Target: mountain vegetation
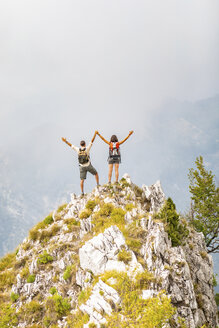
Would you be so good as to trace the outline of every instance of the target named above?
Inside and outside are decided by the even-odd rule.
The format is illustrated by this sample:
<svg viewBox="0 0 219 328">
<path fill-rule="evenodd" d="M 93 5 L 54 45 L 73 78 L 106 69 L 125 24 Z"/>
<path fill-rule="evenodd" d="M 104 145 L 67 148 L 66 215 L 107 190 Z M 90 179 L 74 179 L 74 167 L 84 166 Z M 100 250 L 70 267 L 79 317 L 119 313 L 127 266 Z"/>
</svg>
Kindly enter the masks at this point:
<svg viewBox="0 0 219 328">
<path fill-rule="evenodd" d="M 202 233 L 198 233 L 177 213 L 175 205 L 170 198 L 166 199 L 159 182 L 149 187 L 144 185 L 140 188 L 132 183 L 129 176 L 125 175 L 118 184 L 100 186 L 83 197 L 72 194 L 70 203 L 62 205 L 31 229 L 28 236 L 19 246 L 14 253 L 8 254 L 0 260 L 0 328 L 15 327 L 42 328 L 46 327 L 57 328 L 111 328 L 116 327 L 147 328 L 190 328 L 207 327 L 216 328 L 218 322 L 217 315 L 217 307 L 214 299 L 212 259 L 207 251 Z"/>
</svg>

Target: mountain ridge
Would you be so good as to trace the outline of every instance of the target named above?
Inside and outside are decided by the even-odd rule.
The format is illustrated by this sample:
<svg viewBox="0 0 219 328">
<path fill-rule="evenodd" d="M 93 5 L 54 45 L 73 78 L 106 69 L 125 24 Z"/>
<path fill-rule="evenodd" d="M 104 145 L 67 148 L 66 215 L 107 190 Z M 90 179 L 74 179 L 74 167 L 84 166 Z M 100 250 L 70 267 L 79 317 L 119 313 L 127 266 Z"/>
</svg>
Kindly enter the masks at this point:
<svg viewBox="0 0 219 328">
<path fill-rule="evenodd" d="M 0 300 L 2 306 L 1 315 L 5 321 L 0 322 L 0 327 L 91 327 L 158 327 L 158 319 L 162 327 L 181 327 L 196 328 L 205 324 L 212 327 L 217 327 L 217 308 L 214 300 L 212 260 L 206 251 L 203 235 L 194 231 L 187 223 L 175 216 L 176 230 L 173 234 L 161 215 L 167 201 L 163 192 L 159 181 L 149 187 L 144 185 L 140 188 L 132 182 L 126 173 L 118 184 L 100 186 L 84 197 L 72 194 L 70 203 L 61 206 L 30 230 L 29 235 L 14 253 L 2 259 L 0 263 L 2 282 L 0 286 L 1 295 Z M 149 311 L 154 311 L 152 316 L 148 317 Z"/>
</svg>

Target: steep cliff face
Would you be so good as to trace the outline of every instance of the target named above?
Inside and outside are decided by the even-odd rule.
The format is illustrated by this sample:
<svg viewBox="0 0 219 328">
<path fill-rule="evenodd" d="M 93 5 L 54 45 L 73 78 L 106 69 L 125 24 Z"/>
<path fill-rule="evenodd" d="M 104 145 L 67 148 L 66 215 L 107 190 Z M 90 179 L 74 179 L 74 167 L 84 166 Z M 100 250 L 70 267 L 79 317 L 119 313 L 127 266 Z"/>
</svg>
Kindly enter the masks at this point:
<svg viewBox="0 0 219 328">
<path fill-rule="evenodd" d="M 168 229 L 168 222 L 156 215 L 165 203 L 165 198 L 159 182 L 149 187 L 143 185 L 141 189 L 132 183 L 129 176 L 125 175 L 118 185 L 103 186 L 82 198 L 72 194 L 70 203 L 60 207 L 30 231 L 29 235 L 19 247 L 16 253 L 2 259 L 0 263 L 1 277 L 0 292 L 1 312 L 0 327 L 102 327 L 181 327 L 196 328 L 205 325 L 212 328 L 217 326 L 217 308 L 214 300 L 212 260 L 206 251 L 203 235 L 196 232 L 184 222 L 180 227 L 188 231 L 175 248 Z"/>
</svg>

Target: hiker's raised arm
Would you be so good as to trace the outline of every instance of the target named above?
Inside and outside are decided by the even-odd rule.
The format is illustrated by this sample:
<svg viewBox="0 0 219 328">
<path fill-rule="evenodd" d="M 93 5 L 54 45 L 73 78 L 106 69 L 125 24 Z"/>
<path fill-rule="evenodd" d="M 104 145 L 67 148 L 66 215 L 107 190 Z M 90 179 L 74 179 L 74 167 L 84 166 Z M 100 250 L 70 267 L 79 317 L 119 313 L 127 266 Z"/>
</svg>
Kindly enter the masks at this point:
<svg viewBox="0 0 219 328">
<path fill-rule="evenodd" d="M 96 130 L 93 137 L 91 141 L 91 143 L 93 143 L 96 137 L 96 134 L 99 132 Z"/>
<path fill-rule="evenodd" d="M 125 139 L 118 143 L 120 144 L 120 145 L 124 143 L 133 133 L 135 131 L 130 131 L 128 135 Z"/>
<path fill-rule="evenodd" d="M 97 130 L 97 133 L 102 140 L 109 145 L 110 145 L 110 141 L 109 143 Z"/>
<path fill-rule="evenodd" d="M 66 143 L 68 146 L 72 147 L 72 144 L 67 141 L 65 137 L 64 139 L 62 136 L 62 141 Z"/>
</svg>

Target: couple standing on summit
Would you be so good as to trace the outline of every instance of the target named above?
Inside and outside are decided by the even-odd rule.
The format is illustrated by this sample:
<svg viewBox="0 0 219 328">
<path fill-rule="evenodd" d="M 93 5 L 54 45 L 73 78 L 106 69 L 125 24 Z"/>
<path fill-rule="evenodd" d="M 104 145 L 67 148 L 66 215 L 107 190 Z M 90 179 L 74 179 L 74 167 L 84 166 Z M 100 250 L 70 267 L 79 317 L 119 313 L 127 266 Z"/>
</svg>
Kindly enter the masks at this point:
<svg viewBox="0 0 219 328">
<path fill-rule="evenodd" d="M 95 133 L 91 141 L 87 147 L 85 142 L 83 139 L 80 143 L 80 148 L 73 145 L 66 140 L 66 137 L 61 139 L 78 153 L 78 158 L 80 171 L 80 175 L 81 183 L 80 181 L 81 192 L 84 196 L 84 181 L 86 178 L 88 172 L 95 176 L 96 182 L 99 187 L 99 178 L 98 174 L 96 170 L 92 165 L 90 159 L 89 153 L 97 134 L 105 143 L 109 144 L 109 153 L 108 162 L 109 166 L 108 179 L 109 185 L 111 182 L 112 173 L 114 165 L 115 169 L 115 174 L 116 182 L 118 182 L 119 174 L 119 165 L 121 161 L 120 145 L 124 143 L 131 135 L 134 131 L 130 131 L 127 137 L 123 141 L 118 141 L 117 135 L 112 135 L 110 141 L 108 141 L 96 130 Z"/>
</svg>

